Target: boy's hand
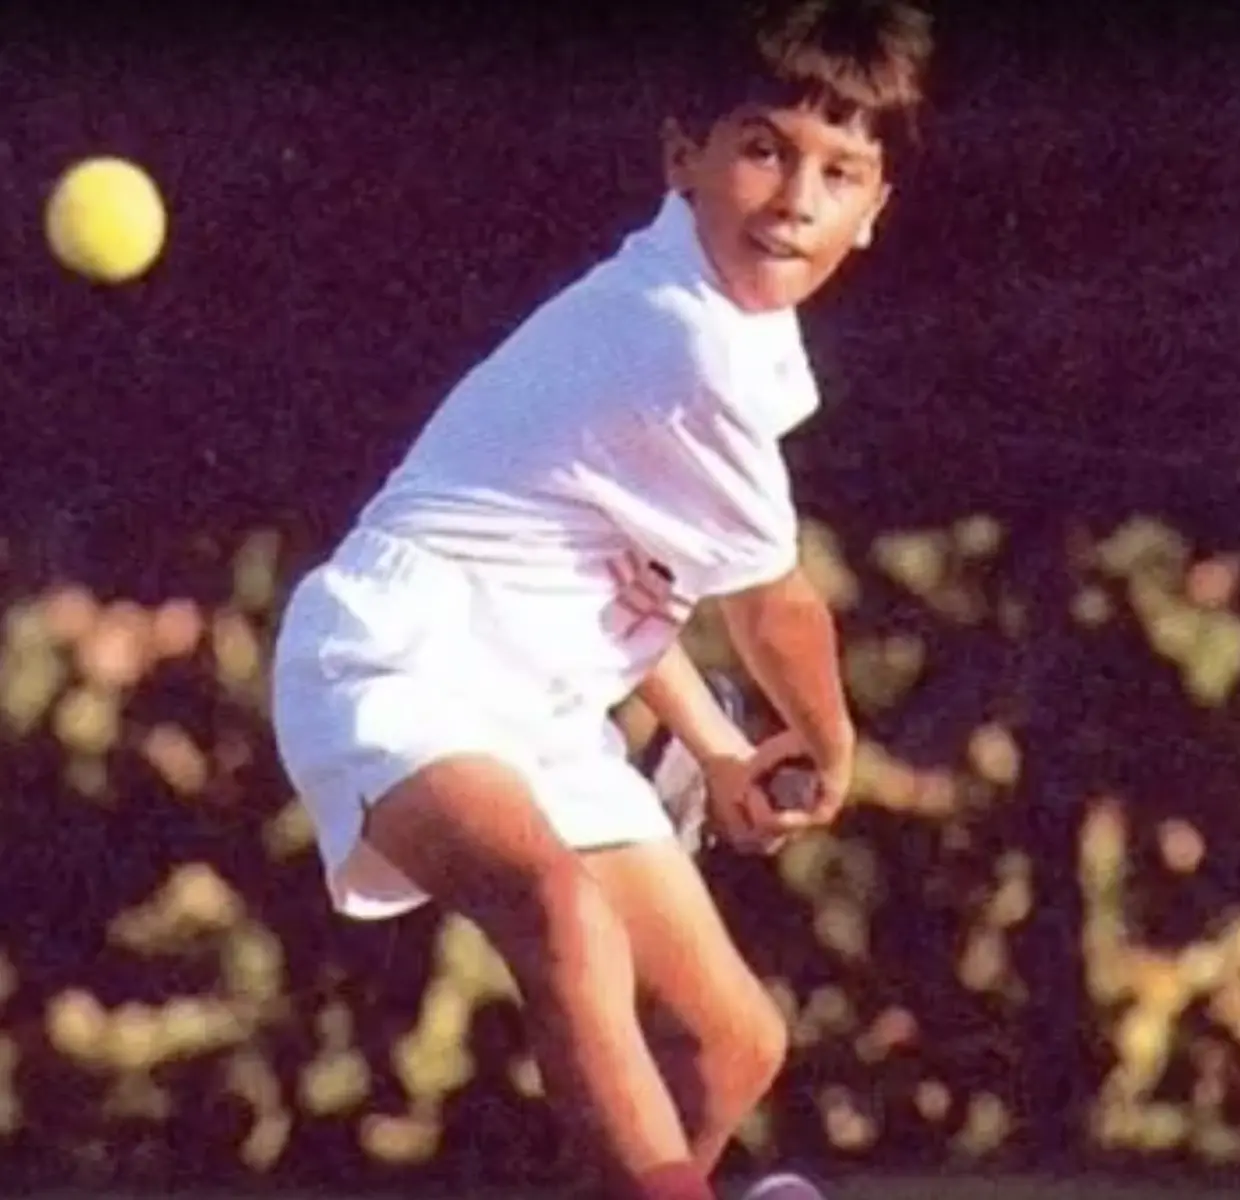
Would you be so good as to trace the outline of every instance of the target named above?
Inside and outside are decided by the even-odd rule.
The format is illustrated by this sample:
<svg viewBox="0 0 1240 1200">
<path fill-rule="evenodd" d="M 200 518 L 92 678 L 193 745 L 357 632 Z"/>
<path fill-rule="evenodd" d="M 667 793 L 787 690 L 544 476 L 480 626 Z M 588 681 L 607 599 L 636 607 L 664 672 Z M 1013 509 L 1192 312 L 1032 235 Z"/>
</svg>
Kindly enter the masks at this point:
<svg viewBox="0 0 1240 1200">
<path fill-rule="evenodd" d="M 714 756 L 703 760 L 701 764 L 705 778 L 708 810 L 711 823 L 728 843 L 736 850 L 747 853 L 769 853 L 776 849 L 783 838 L 762 829 L 768 804 L 755 782 L 756 777 L 750 765 L 757 752 L 751 746 L 746 752 Z"/>
<path fill-rule="evenodd" d="M 780 810 L 759 782 L 778 766 L 805 755 L 804 743 L 794 732 L 786 731 L 770 738 L 746 752 L 715 756 L 703 762 L 711 818 L 730 845 L 743 852 L 768 854 L 777 851 L 793 832 L 831 823 L 839 813 L 852 773 L 851 747 L 829 770 L 814 772 L 812 806 Z"/>
<path fill-rule="evenodd" d="M 837 817 L 846 798 L 852 775 L 854 738 L 851 732 L 841 738 L 839 751 L 828 768 L 816 767 L 807 756 L 803 740 L 793 731 L 785 731 L 763 741 L 750 761 L 751 778 L 763 799 L 764 814 L 759 818 L 760 823 L 785 837 L 799 830 L 831 824 Z M 793 796 L 780 805 L 765 783 L 783 767 L 789 766 L 802 776 L 801 787 L 793 777 Z"/>
</svg>

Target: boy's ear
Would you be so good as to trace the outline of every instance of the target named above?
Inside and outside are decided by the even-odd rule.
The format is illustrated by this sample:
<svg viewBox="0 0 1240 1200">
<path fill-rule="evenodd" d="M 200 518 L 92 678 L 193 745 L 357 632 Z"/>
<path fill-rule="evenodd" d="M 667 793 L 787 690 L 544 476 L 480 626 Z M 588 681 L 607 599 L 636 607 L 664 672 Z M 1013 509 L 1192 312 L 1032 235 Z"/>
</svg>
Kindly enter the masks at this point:
<svg viewBox="0 0 1240 1200">
<path fill-rule="evenodd" d="M 867 249 L 872 243 L 876 226 L 891 196 L 891 184 L 885 184 L 877 201 L 858 230 L 854 245 L 856 249 Z"/>
<path fill-rule="evenodd" d="M 667 187 L 687 199 L 693 190 L 692 178 L 694 165 L 699 148 L 677 119 L 670 117 L 664 120 L 660 133 L 665 180 Z"/>
</svg>

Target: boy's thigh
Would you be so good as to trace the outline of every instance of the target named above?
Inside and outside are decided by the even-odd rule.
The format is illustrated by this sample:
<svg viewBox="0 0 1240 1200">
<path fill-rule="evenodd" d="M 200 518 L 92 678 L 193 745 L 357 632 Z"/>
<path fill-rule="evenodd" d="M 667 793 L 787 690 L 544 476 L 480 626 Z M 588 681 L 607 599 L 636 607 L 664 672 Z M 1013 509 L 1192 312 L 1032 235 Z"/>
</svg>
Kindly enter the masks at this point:
<svg viewBox="0 0 1240 1200">
<path fill-rule="evenodd" d="M 779 1020 L 768 993 L 749 967 L 727 929 L 693 857 L 673 837 L 586 853 L 582 859 L 626 928 L 640 991 L 660 1020 L 670 1020 L 676 1029 L 706 1042 L 754 1033 L 754 1023 Z"/>
<path fill-rule="evenodd" d="M 552 825 L 524 773 L 498 757 L 483 753 L 456 753 L 443 756 L 413 772 L 368 805 L 361 840 L 437 900 L 472 917 L 491 906 L 505 907 L 551 874 L 570 869 L 575 858 Z"/>
<path fill-rule="evenodd" d="M 604 889 L 548 815 L 546 799 L 521 774 L 497 758 L 475 755 L 450 757 L 429 765 L 385 794 L 370 808 L 363 834 L 363 844 L 445 907 L 466 917 L 479 926 L 511 968 L 527 1001 L 533 1002 L 570 980 L 575 991 L 594 991 L 621 1005 L 633 979 L 626 925 Z"/>
<path fill-rule="evenodd" d="M 523 990 L 543 987 L 548 972 L 557 962 L 567 965 L 583 980 L 603 973 L 617 961 L 628 974 L 626 933 L 601 887 L 556 830 L 527 780 L 501 760 L 481 755 L 459 755 L 434 762 L 389 790 L 369 809 L 362 836 L 364 846 L 439 903 L 477 923 L 512 968 Z"/>
</svg>

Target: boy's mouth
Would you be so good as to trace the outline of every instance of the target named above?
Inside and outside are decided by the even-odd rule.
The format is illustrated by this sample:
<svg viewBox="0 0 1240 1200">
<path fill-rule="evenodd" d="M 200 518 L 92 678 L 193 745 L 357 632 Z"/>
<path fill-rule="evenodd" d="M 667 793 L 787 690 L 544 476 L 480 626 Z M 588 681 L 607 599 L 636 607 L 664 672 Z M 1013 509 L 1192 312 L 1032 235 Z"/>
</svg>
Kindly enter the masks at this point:
<svg viewBox="0 0 1240 1200">
<path fill-rule="evenodd" d="M 780 261 L 790 262 L 803 260 L 806 256 L 795 246 L 772 237 L 755 233 L 747 233 L 746 237 L 751 247 L 757 250 L 765 256 Z"/>
</svg>

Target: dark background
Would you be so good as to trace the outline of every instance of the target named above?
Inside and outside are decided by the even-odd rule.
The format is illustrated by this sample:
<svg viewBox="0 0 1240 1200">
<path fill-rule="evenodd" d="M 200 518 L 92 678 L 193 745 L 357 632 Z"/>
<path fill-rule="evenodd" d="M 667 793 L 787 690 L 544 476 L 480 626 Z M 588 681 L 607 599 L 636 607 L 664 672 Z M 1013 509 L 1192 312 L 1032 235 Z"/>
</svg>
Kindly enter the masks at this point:
<svg viewBox="0 0 1240 1200">
<path fill-rule="evenodd" d="M 450 383 L 540 301 L 603 253 L 658 203 L 658 118 L 710 48 L 710 5 L 508 8 L 472 3 L 402 12 L 374 3 L 151 16 L 132 6 L 9 6 L 0 11 L 0 461 L 6 638 L 0 681 L 32 678 L 19 619 L 72 583 L 102 602 L 193 599 L 209 628 L 197 650 L 105 695 L 120 715 L 115 742 L 95 755 L 108 783 L 84 800 L 57 717 L 78 662 L 34 722 L 9 722 L 0 763 L 0 948 L 14 978 L 0 1021 L 17 1109 L 3 1166 L 17 1179 L 382 1183 L 418 1170 L 440 1179 L 554 1175 L 542 1108 L 485 1073 L 452 1093 L 439 1150 L 421 1166 L 384 1167 L 357 1146 L 365 1116 L 409 1107 L 387 1054 L 423 1002 L 441 927 L 425 916 L 391 929 L 343 928 L 327 916 L 311 854 L 273 867 L 262 834 L 289 798 L 269 748 L 261 691 L 222 683 L 219 618 L 243 613 L 263 654 L 287 583 L 337 536 Z M 806 909 L 769 865 L 713 862 L 723 905 L 754 958 L 803 1011 L 823 988 L 842 987 L 860 1030 L 894 1009 L 916 1017 L 916 1045 L 878 1056 L 834 1027 L 806 1036 L 771 1107 L 767 1136 L 736 1152 L 736 1169 L 788 1154 L 834 1170 L 880 1171 L 960 1163 L 1033 1169 L 1227 1172 L 1240 1151 L 1199 1130 L 1240 1123 L 1233 962 L 1198 988 L 1181 951 L 1206 945 L 1225 957 L 1237 891 L 1235 691 L 1195 700 L 1157 613 L 1178 604 L 1197 667 L 1235 652 L 1234 593 L 1201 602 L 1194 565 L 1235 573 L 1240 351 L 1240 23 L 1230 5 L 945 5 L 924 157 L 902 181 L 882 238 L 804 318 L 829 411 L 790 447 L 806 517 L 828 528 L 859 592 L 842 610 L 853 653 L 867 736 L 909 770 L 949 775 L 963 800 L 947 815 L 910 810 L 881 789 L 822 850 L 821 887 Z M 155 894 L 178 863 L 206 861 L 284 947 L 286 1006 L 227 1048 L 191 1052 L 138 1076 L 77 1060 L 55 1044 L 47 1013 L 66 988 L 87 989 L 106 1010 L 193 993 L 243 1007 L 215 943 L 187 933 L 181 959 L 118 949 L 111 917 Z M 168 253 L 139 284 L 102 290 L 65 276 L 45 252 L 39 220 L 50 183 L 74 159 L 104 151 L 136 159 L 157 178 L 172 212 Z M 297 1074 L 333 1001 L 352 1011 L 373 1086 L 351 1109 L 306 1117 Z M 1028 865 L 1035 907 L 1009 929 L 1008 985 L 970 991 L 956 970 L 1011 855 Z M 265 1062 L 291 1132 L 271 1161 L 246 1157 L 247 1107 L 229 1096 L 228 1074 L 255 1057 Z M 210 751 L 206 781 L 190 804 L 142 761 L 143 730 L 176 723 Z M 1001 724 L 1020 745 L 1021 772 L 1010 784 L 987 783 L 968 751 L 973 731 Z M 239 600 L 235 554 L 265 530 L 277 584 L 266 609 Z M 884 566 L 883 539 L 903 530 L 943 556 L 932 580 L 916 587 Z M 501 1004 L 473 1019 L 482 1065 L 507 1061 L 520 1039 Z M 1123 868 L 1090 885 L 1091 841 L 1117 810 L 1129 827 Z M 813 923 L 835 906 L 870 929 L 861 959 L 816 935 Z M 1167 822 L 1188 823 L 1208 848 L 1194 872 L 1167 866 Z M 858 1147 L 827 1121 L 841 1088 L 878 1130 Z M 920 647 L 917 685 L 884 693 L 892 639 Z M 999 549 L 972 556 L 951 538 L 976 513 L 994 520 Z M 1145 517 L 1142 553 L 1108 568 L 1098 546 Z M 930 1121 L 914 1099 L 928 1077 L 951 1084 L 948 1115 Z M 990 1097 L 1008 1116 L 993 1147 L 969 1133 Z M 160 1117 L 125 1101 L 150 1084 L 171 1099 Z M 1083 591 L 1110 604 L 1099 626 L 1078 620 Z"/>
</svg>

